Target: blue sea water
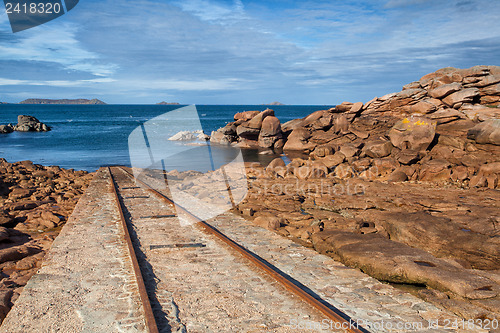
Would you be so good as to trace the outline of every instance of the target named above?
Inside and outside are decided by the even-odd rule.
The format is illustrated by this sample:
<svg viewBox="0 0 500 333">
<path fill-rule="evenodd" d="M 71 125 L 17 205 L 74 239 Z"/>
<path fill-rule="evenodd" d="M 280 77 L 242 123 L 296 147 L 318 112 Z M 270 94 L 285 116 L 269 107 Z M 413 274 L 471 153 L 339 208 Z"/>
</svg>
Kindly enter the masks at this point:
<svg viewBox="0 0 500 333">
<path fill-rule="evenodd" d="M 10 162 L 25 160 L 31 160 L 35 163 L 45 165 L 58 165 L 64 168 L 73 168 L 79 170 L 93 171 L 102 166 L 113 165 L 125 165 L 130 166 L 130 161 L 128 149 L 128 137 L 134 129 L 149 120 L 180 107 L 176 105 L 42 105 L 4 104 L 0 107 L 0 124 L 17 123 L 17 116 L 21 114 L 36 116 L 40 121 L 52 127 L 52 132 L 16 132 L 8 134 L 0 134 L 0 156 Z M 269 106 L 260 105 L 196 105 L 203 130 L 207 134 L 223 126 L 233 119 L 233 115 L 237 112 L 252 110 L 262 111 Z M 301 118 L 317 110 L 327 109 L 333 106 L 286 106 L 270 106 L 282 123 L 292 119 Z M 172 135 L 184 129 L 181 123 L 168 128 Z M 179 165 L 187 165 L 190 161 L 179 161 Z"/>
</svg>

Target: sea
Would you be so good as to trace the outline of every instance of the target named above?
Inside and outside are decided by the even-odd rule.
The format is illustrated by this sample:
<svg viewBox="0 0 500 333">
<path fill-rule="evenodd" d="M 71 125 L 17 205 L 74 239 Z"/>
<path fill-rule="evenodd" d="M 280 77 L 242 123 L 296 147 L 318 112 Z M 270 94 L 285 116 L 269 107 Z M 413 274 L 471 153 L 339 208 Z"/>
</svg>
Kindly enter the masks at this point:
<svg viewBox="0 0 500 333">
<path fill-rule="evenodd" d="M 94 171 L 103 166 L 116 165 L 131 166 L 129 139 L 132 132 L 152 120 L 166 115 L 185 106 L 179 105 L 46 105 L 0 104 L 0 124 L 17 124 L 17 115 L 32 115 L 53 129 L 48 132 L 15 132 L 8 134 L 0 134 L 0 158 L 4 158 L 9 162 L 29 160 L 42 165 L 57 165 L 64 168 L 79 170 Z M 262 111 L 272 107 L 277 118 L 283 123 L 290 120 L 303 117 L 317 110 L 329 109 L 334 106 L 320 105 L 280 105 L 276 106 L 256 105 L 195 105 L 202 131 L 208 135 L 232 120 L 235 113 L 252 110 Z M 177 155 L 175 161 L 169 167 L 174 169 L 188 170 L 198 163 L 188 153 Z M 176 121 L 163 128 L 162 137 L 167 138 L 181 131 L 189 129 L 183 121 Z M 244 160 L 266 162 L 273 157 L 255 150 L 244 150 Z M 212 152 L 224 154 L 226 148 L 212 145 Z M 178 142 L 177 145 L 193 145 L 193 142 Z"/>
</svg>

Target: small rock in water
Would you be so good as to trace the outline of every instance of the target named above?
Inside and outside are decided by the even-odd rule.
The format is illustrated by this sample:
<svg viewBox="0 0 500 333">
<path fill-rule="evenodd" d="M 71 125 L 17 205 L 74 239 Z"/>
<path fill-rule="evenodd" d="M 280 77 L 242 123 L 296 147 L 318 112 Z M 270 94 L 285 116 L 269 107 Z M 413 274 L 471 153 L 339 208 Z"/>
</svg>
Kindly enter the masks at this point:
<svg viewBox="0 0 500 333">
<path fill-rule="evenodd" d="M 174 135 L 167 140 L 172 141 L 187 141 L 199 139 L 200 140 L 207 140 L 208 136 L 204 134 L 202 130 L 199 130 L 195 131 L 181 131 Z"/>
<path fill-rule="evenodd" d="M 24 115 L 19 115 L 18 118 L 18 123 L 14 128 L 15 131 L 26 132 L 33 131 L 42 132 L 46 131 L 50 131 L 50 127 L 45 124 L 41 122 L 36 118 L 32 116 Z"/>
</svg>

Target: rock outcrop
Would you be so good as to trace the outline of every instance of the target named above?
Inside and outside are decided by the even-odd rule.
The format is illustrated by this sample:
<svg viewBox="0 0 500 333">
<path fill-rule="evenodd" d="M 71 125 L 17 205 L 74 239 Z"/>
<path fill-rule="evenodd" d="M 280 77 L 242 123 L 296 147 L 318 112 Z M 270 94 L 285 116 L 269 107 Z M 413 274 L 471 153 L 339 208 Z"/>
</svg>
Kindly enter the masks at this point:
<svg viewBox="0 0 500 333">
<path fill-rule="evenodd" d="M 41 122 L 36 118 L 32 116 L 23 115 L 19 115 L 18 118 L 18 123 L 14 128 L 15 131 L 25 132 L 34 131 L 40 132 L 51 131 L 50 127 L 45 124 Z"/>
<path fill-rule="evenodd" d="M 500 155 L 500 93 L 496 88 L 500 83 L 500 66 L 477 66 L 469 69 L 443 68 L 403 87 L 402 91 L 374 99 L 365 104 L 344 102 L 328 110 L 319 110 L 303 118 L 280 124 L 272 110 L 243 112 L 235 115 L 234 121 L 212 134 L 212 142 L 237 145 L 241 147 L 273 149 L 278 152 L 282 150 L 291 157 L 304 153 L 309 155 L 309 161 L 305 160 L 299 177 L 338 177 L 344 179 L 355 177 L 374 180 L 409 181 L 421 181 L 459 184 L 466 186 L 499 188 L 500 176 L 498 172 L 489 175 L 489 180 L 479 175 L 480 166 L 497 162 Z M 315 162 L 324 163 L 327 172 L 304 172 L 305 168 L 311 168 Z M 283 177 L 297 176 L 296 170 L 289 170 Z"/>
<path fill-rule="evenodd" d="M 40 267 L 45 254 L 49 249 L 53 241 L 72 212 L 78 200 L 94 176 L 84 171 L 65 170 L 55 166 L 46 167 L 27 161 L 12 163 L 0 158 L 0 301 L 0 323 L 17 299 L 29 279 Z"/>
<path fill-rule="evenodd" d="M 0 134 L 7 134 L 13 132 L 13 131 L 26 132 L 34 131 L 39 132 L 44 132 L 52 130 L 49 126 L 41 122 L 36 118 L 32 116 L 24 115 L 18 115 L 18 123 L 15 125 L 11 124 L 5 125 L 0 125 Z"/>
<path fill-rule="evenodd" d="M 380 280 L 425 286 L 414 293 L 467 319 L 500 319 L 500 245 L 498 235 L 500 228 L 499 202 L 500 176 L 500 66 L 477 66 L 469 69 L 445 68 L 404 86 L 402 91 L 374 99 L 366 104 L 345 102 L 329 110 L 319 110 L 303 118 L 281 124 L 283 150 L 291 162 L 278 156 L 267 167 L 253 166 L 249 172 L 250 189 L 246 199 L 237 208 L 241 214 L 261 226 L 359 269 Z M 262 129 L 246 125 L 244 131 L 236 129 L 243 122 L 249 122 L 256 114 L 238 116 L 240 120 L 225 129 L 233 135 L 233 142 L 239 142 L 241 134 L 258 138 Z"/>
<path fill-rule="evenodd" d="M 274 116 L 274 111 L 269 108 L 261 112 L 257 111 L 247 111 L 235 114 L 234 121 L 229 123 L 224 127 L 212 132 L 210 141 L 213 143 L 228 145 L 226 144 L 232 144 L 242 148 L 262 148 L 279 150 L 283 147 L 284 143 L 280 120 Z"/>
</svg>

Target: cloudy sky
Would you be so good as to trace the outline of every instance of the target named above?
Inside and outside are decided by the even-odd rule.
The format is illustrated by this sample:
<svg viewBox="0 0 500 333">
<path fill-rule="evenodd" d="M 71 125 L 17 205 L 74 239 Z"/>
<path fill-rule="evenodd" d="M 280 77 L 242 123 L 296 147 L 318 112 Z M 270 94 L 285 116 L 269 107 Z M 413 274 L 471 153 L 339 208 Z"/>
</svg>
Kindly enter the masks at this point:
<svg viewBox="0 0 500 333">
<path fill-rule="evenodd" d="M 47 24 L 13 34 L 4 10 L 0 14 L 0 101 L 15 102 L 31 97 L 44 98 L 98 98 L 114 104 L 140 103 L 149 104 L 164 100 L 189 104 L 257 104 L 278 101 L 288 104 L 335 104 L 345 101 L 367 101 L 374 97 L 401 90 L 401 86 L 440 68 L 450 66 L 464 68 L 480 64 L 500 65 L 500 0 L 421 0 L 269 1 L 175 0 L 171 1 L 125 0 L 81 0 L 71 12 Z"/>
</svg>

